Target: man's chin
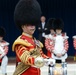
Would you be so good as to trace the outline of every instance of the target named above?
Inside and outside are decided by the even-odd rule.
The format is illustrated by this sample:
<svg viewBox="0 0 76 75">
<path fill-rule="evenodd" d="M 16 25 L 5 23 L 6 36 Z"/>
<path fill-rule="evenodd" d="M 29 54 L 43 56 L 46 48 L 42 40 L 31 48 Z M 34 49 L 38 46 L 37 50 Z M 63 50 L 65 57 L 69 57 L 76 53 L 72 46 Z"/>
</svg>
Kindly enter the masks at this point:
<svg viewBox="0 0 76 75">
<path fill-rule="evenodd" d="M 34 31 L 30 31 L 32 32 L 29 34 L 33 35 L 34 33 Z"/>
</svg>

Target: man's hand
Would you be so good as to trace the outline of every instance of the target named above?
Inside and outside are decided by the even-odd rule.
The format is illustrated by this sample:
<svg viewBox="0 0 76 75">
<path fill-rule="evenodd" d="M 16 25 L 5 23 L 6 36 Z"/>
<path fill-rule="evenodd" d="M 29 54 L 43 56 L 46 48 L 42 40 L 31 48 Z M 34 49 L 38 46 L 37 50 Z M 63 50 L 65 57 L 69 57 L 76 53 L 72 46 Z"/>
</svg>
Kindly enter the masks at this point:
<svg viewBox="0 0 76 75">
<path fill-rule="evenodd" d="M 57 54 L 55 55 L 60 58 L 60 57 L 63 55 L 59 53 Z"/>
</svg>

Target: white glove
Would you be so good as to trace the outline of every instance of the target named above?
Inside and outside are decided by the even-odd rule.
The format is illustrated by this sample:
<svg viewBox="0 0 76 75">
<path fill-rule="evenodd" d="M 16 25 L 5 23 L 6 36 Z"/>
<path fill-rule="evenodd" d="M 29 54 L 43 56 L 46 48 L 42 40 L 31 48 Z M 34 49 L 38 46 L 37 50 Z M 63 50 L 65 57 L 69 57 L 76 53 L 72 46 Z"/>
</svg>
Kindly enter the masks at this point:
<svg viewBox="0 0 76 75">
<path fill-rule="evenodd" d="M 45 33 L 42 33 L 43 38 L 45 35 Z"/>
<path fill-rule="evenodd" d="M 50 65 L 54 65 L 55 63 L 55 59 L 48 58 L 50 59 L 44 59 L 45 64 L 46 66 Z"/>
</svg>

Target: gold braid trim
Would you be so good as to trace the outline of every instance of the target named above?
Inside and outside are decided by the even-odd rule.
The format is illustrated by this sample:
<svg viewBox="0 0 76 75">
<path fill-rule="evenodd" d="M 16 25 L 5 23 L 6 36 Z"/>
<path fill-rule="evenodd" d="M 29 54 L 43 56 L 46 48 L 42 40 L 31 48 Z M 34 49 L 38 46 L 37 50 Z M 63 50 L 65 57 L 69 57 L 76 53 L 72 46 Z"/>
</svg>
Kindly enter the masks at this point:
<svg viewBox="0 0 76 75">
<path fill-rule="evenodd" d="M 21 44 L 28 47 L 32 45 L 26 40 L 20 39 L 21 36 L 19 36 L 15 41 L 12 46 L 12 50 L 14 51 L 15 45 L 20 44 Z"/>
<path fill-rule="evenodd" d="M 41 54 L 40 54 L 40 48 L 42 48 L 43 47 L 43 44 L 41 42 L 39 42 L 40 43 L 40 48 L 39 47 L 36 47 L 36 49 L 31 51 L 31 52 L 25 51 L 21 56 L 20 58 L 23 62 L 20 62 L 20 64 L 18 64 L 18 66 L 17 66 L 15 71 L 13 75 L 20 75 L 28 69 L 31 65 L 27 65 L 28 62 L 27 61 L 29 56 L 34 57 L 34 58 L 37 58 L 38 56 L 41 56 Z M 23 44 L 24 46 L 27 46 L 27 47 L 31 46 L 31 44 L 27 42 L 27 40 L 22 40 L 22 39 L 20 39 L 20 37 L 16 40 L 15 41 L 14 44 L 13 44 L 12 49 L 14 51 L 15 45 L 17 45 L 17 44 Z M 27 56 L 27 57 L 26 56 Z M 25 61 L 26 61 L 26 62 Z M 25 63 L 25 64 L 24 64 Z"/>
<path fill-rule="evenodd" d="M 29 65 L 25 65 L 25 64 L 21 62 L 21 63 L 17 65 L 19 66 L 17 66 L 15 71 L 13 75 L 21 75 L 24 71 L 25 73 L 25 69 L 26 70 L 31 66 Z"/>
<path fill-rule="evenodd" d="M 39 43 L 42 49 L 44 47 L 42 43 L 39 41 Z"/>
<path fill-rule="evenodd" d="M 23 63 L 30 65 L 32 65 L 28 60 L 28 58 L 31 59 L 33 58 L 31 57 L 36 58 L 39 56 L 41 56 L 39 48 L 38 50 L 36 46 L 35 50 L 33 50 L 30 52 L 26 51 L 22 54 L 20 58 Z"/>
<path fill-rule="evenodd" d="M 28 56 L 29 58 L 30 54 L 28 51 L 25 51 L 21 56 L 20 58 L 22 62 L 23 60 L 23 63 L 30 64 L 26 61 L 28 61 Z"/>
<path fill-rule="evenodd" d="M 27 65 L 21 62 L 20 65 L 19 63 L 13 75 L 20 75 L 28 69 L 31 65 Z M 39 56 L 40 56 L 39 50 L 38 50 L 36 46 L 36 49 L 31 52 L 30 51 L 30 56 L 34 56 L 32 57 L 36 58 Z M 23 60 L 26 60 L 28 57 L 25 59 L 25 56 L 23 59 L 23 55 L 24 56 L 26 52 L 21 56 L 22 61 Z M 26 53 L 26 55 L 27 55 L 27 54 Z"/>
</svg>

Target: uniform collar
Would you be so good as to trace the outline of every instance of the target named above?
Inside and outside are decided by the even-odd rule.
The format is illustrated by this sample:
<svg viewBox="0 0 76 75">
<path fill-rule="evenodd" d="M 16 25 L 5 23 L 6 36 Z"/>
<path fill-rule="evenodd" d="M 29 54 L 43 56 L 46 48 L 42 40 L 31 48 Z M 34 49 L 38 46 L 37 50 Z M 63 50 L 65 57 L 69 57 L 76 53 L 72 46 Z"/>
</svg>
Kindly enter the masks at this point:
<svg viewBox="0 0 76 75">
<path fill-rule="evenodd" d="M 29 34 L 23 32 L 22 35 L 24 35 L 31 38 L 34 37 Z"/>
<path fill-rule="evenodd" d="M 55 34 L 58 35 L 63 35 L 61 34 Z"/>
</svg>

